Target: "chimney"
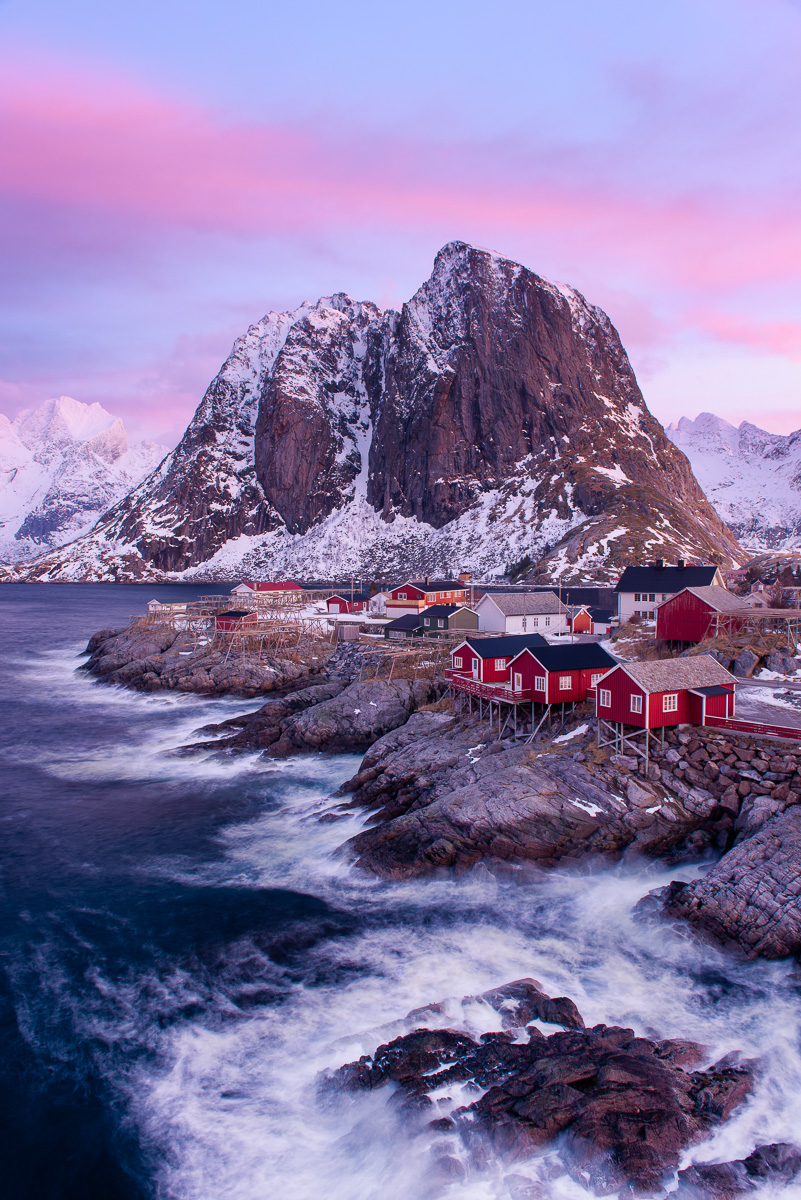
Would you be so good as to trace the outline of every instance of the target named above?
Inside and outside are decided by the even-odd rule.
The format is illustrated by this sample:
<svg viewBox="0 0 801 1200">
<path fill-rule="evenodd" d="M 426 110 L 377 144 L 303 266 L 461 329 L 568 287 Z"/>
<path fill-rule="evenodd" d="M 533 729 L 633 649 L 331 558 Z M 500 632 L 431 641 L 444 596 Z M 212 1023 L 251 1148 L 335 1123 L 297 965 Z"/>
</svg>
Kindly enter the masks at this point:
<svg viewBox="0 0 801 1200">
<path fill-rule="evenodd" d="M 664 569 L 664 559 L 660 558 L 655 561 L 654 567 L 655 565 L 656 570 L 660 570 Z"/>
<path fill-rule="evenodd" d="M 686 563 L 684 559 L 677 559 L 677 569 L 681 570 L 685 569 Z"/>
</svg>

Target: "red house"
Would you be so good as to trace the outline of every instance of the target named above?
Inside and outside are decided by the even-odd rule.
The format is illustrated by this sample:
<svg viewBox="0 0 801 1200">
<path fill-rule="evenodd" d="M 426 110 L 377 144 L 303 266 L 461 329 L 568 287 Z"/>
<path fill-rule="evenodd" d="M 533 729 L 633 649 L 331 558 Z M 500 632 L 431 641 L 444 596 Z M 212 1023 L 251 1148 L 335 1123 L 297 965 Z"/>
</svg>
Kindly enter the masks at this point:
<svg viewBox="0 0 801 1200">
<path fill-rule="evenodd" d="M 369 600 L 368 594 L 363 592 L 353 592 L 347 591 L 327 597 L 326 603 L 329 613 L 345 613 L 350 614 L 366 612 L 368 608 Z"/>
<path fill-rule="evenodd" d="M 509 678 L 514 691 L 521 691 L 533 700 L 544 704 L 581 702 L 594 692 L 597 683 L 616 663 L 616 659 L 595 642 L 561 646 L 528 647 L 520 652 L 509 664 Z"/>
<path fill-rule="evenodd" d="M 743 599 L 731 593 L 724 587 L 712 585 L 685 588 L 659 605 L 656 610 L 656 630 L 657 638 L 673 642 L 696 643 L 708 636 L 714 636 L 718 628 L 733 632 L 741 628 L 744 622 L 733 615 L 742 611 L 745 606 Z"/>
<path fill-rule="evenodd" d="M 588 607 L 584 606 L 571 606 L 569 610 L 569 626 L 572 633 L 593 633 L 593 620 Z"/>
<path fill-rule="evenodd" d="M 499 686 L 510 685 L 509 664 L 523 649 L 548 645 L 540 634 L 527 634 L 489 638 L 467 638 L 451 651 L 451 668 L 446 674 L 458 686 L 458 678 L 469 679 L 482 684 Z"/>
<path fill-rule="evenodd" d="M 257 624 L 258 615 L 255 611 L 237 610 L 230 610 L 216 614 L 215 619 L 215 629 L 221 631 L 233 631 Z"/>
<path fill-rule="evenodd" d="M 703 725 L 707 716 L 734 717 L 736 679 L 710 655 L 698 655 L 693 657 L 621 663 L 604 675 L 597 685 L 596 713 L 600 721 L 633 726 L 645 730 L 687 723 Z"/>
<path fill-rule="evenodd" d="M 420 581 L 408 581 L 392 589 L 386 603 L 386 616 L 396 617 L 409 613 L 416 613 L 436 604 L 463 604 L 468 600 L 470 588 L 463 581 L 448 579 L 433 580 L 428 579 Z"/>
</svg>

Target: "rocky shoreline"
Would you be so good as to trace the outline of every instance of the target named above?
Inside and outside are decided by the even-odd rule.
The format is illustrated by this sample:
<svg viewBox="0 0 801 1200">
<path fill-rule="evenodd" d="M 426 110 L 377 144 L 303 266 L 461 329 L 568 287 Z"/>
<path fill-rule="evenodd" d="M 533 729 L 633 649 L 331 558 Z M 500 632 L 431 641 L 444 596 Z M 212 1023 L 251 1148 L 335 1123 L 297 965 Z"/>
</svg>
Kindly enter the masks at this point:
<svg viewBox="0 0 801 1200">
<path fill-rule="evenodd" d="M 199 730 L 200 738 L 181 752 L 227 754 L 257 751 L 273 759 L 301 753 L 364 753 L 358 770 L 318 816 L 328 822 L 362 810 L 367 822 L 338 852 L 358 870 L 390 881 L 457 876 L 479 867 L 492 873 L 584 869 L 640 857 L 669 864 L 708 863 L 705 873 L 644 896 L 636 908 L 644 921 L 680 923 L 750 959 L 801 956 L 801 746 L 690 727 L 670 730 L 648 763 L 598 747 L 592 710 L 578 708 L 567 730 L 552 739 L 545 730 L 531 745 L 497 740 L 486 724 L 457 715 L 443 695 L 444 680 L 359 679 L 364 660 L 358 647 L 341 647 L 299 659 L 228 668 L 206 651 L 187 653 L 184 635 L 155 628 L 147 632 L 105 631 L 90 640 L 86 668 L 100 680 L 148 691 L 168 689 L 269 697 L 258 710 Z M 359 1060 L 325 1076 L 321 1094 L 339 1098 L 390 1087 L 393 1105 L 410 1129 L 437 1135 L 433 1176 L 443 1184 L 460 1180 L 466 1164 L 489 1154 L 508 1166 L 555 1143 L 575 1180 L 601 1194 L 661 1196 L 671 1178 L 678 1178 L 678 1199 L 730 1200 L 768 1185 L 783 1187 L 800 1171 L 801 1150 L 786 1144 L 759 1147 L 743 1159 L 678 1169 L 684 1151 L 710 1135 L 749 1095 L 757 1066 L 728 1060 L 708 1064 L 703 1047 L 676 1039 L 661 1041 L 602 1023 L 588 1030 L 571 999 L 548 997 L 534 980 L 522 980 L 468 1000 L 494 1013 L 500 1025 L 480 1034 L 442 1022 L 445 1009 L 436 1003 L 408 1015 L 415 1028 Z M 516 1200 L 545 1200 L 548 1192 L 522 1179 L 510 1189 Z"/>
</svg>

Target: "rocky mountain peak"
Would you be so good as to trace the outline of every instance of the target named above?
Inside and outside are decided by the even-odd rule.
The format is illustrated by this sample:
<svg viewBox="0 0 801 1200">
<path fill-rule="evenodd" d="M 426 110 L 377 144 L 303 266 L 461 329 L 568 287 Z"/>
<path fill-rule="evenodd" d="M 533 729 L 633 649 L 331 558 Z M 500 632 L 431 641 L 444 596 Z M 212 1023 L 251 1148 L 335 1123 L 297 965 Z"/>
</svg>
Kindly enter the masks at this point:
<svg viewBox="0 0 801 1200">
<path fill-rule="evenodd" d="M 607 575 L 633 556 L 738 557 L 739 549 L 699 490 L 688 463 L 647 410 L 624 349 L 608 317 L 568 285 L 555 285 L 502 255 L 455 241 L 438 252 L 430 277 L 396 313 L 339 293 L 284 313 L 270 313 L 238 339 L 178 446 L 154 474 L 106 514 L 97 531 L 63 556 L 41 561 L 44 575 L 154 576 L 161 572 L 341 574 L 447 570 L 458 564 L 501 573 L 512 562 L 540 562 L 551 576 Z"/>
</svg>

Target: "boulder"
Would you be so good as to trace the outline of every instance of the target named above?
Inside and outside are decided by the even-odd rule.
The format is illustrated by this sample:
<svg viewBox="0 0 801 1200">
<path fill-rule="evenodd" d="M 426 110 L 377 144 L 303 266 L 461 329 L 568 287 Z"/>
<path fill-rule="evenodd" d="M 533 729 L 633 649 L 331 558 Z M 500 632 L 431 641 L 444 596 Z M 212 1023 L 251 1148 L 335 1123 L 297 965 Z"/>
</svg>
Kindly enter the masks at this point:
<svg viewBox="0 0 801 1200">
<path fill-rule="evenodd" d="M 388 732 L 404 725 L 417 708 L 438 698 L 441 688 L 428 679 L 400 680 L 376 680 L 353 683 L 333 697 L 283 721 L 281 739 L 272 746 L 269 753 L 275 755 L 295 753 L 300 749 L 335 753 L 363 751 Z"/>
<path fill-rule="evenodd" d="M 690 1070 L 702 1060 L 704 1050 L 692 1042 L 652 1041 L 627 1029 L 600 1024 L 590 1029 L 568 1029 L 545 1036 L 538 1028 L 529 1028 L 527 1041 L 509 1031 L 485 1034 L 478 1040 L 457 1028 L 420 1028 L 379 1047 L 375 1053 L 323 1076 L 323 1092 L 335 1097 L 395 1085 L 401 1108 L 418 1118 L 428 1110 L 437 1129 L 477 1151 L 480 1141 L 483 1157 L 493 1151 L 503 1163 L 524 1159 L 537 1149 L 560 1140 L 567 1152 L 565 1165 L 579 1183 L 603 1194 L 624 1189 L 630 1194 L 655 1195 L 678 1165 L 682 1151 L 707 1137 L 749 1094 L 752 1084 L 751 1068 L 720 1063 L 706 1070 Z M 543 1000 L 535 981 L 523 980 L 483 995 L 484 1002 L 501 999 L 501 1008 L 522 1021 Z M 442 1117 L 443 1097 L 449 1085 L 461 1092 L 477 1089 L 484 1094 L 462 1107 L 453 1102 L 449 1116 Z M 428 1094 L 436 1091 L 439 1098 L 436 1111 Z"/>
<path fill-rule="evenodd" d="M 745 647 L 735 659 L 731 667 L 732 674 L 742 678 L 751 677 L 760 662 L 760 658 L 750 649 Z"/>
</svg>

